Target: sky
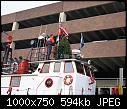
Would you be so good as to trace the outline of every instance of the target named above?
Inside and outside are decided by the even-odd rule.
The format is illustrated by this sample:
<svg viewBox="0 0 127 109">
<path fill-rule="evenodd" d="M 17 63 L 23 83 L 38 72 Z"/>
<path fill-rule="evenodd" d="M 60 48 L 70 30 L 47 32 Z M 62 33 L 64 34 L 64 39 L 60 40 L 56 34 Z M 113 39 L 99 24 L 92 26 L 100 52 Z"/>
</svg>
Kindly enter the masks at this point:
<svg viewBox="0 0 127 109">
<path fill-rule="evenodd" d="M 49 4 L 56 3 L 57 2 L 61 2 L 59 1 L 1 1 L 1 16 L 4 15 L 16 12 L 24 10 L 33 8 L 46 5 Z"/>
</svg>

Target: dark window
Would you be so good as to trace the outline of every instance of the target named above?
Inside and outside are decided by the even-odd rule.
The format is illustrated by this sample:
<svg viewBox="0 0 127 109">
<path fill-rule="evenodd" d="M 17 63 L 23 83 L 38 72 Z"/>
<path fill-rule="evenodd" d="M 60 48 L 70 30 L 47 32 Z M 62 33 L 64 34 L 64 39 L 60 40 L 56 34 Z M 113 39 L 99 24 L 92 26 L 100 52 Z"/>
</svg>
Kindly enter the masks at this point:
<svg viewBox="0 0 127 109">
<path fill-rule="evenodd" d="M 95 77 L 94 73 L 91 72 L 91 76 L 95 79 Z"/>
<path fill-rule="evenodd" d="M 110 95 L 110 88 L 101 88 L 100 91 L 100 95 Z"/>
<path fill-rule="evenodd" d="M 59 62 L 55 62 L 54 67 L 54 72 L 60 72 L 61 63 Z"/>
<path fill-rule="evenodd" d="M 90 70 L 90 68 L 89 67 L 84 65 L 85 70 L 86 72 L 86 76 L 87 76 L 91 77 Z"/>
<path fill-rule="evenodd" d="M 13 76 L 11 77 L 10 86 L 13 87 L 19 87 L 20 85 L 20 81 L 21 77 L 19 76 Z"/>
<path fill-rule="evenodd" d="M 65 67 L 64 72 L 66 73 L 70 73 L 74 72 L 73 69 L 73 67 L 72 62 L 65 62 Z"/>
<path fill-rule="evenodd" d="M 123 90 L 123 95 L 127 94 L 126 93 L 126 87 L 124 87 Z"/>
<path fill-rule="evenodd" d="M 35 72 L 38 67 L 39 63 L 33 63 L 29 64 L 28 68 L 28 72 L 31 73 Z"/>
<path fill-rule="evenodd" d="M 41 73 L 49 73 L 49 71 L 50 63 L 44 63 L 43 67 L 41 71 Z"/>
<path fill-rule="evenodd" d="M 96 95 L 98 95 L 98 88 L 96 88 L 95 96 Z"/>
<path fill-rule="evenodd" d="M 83 66 L 80 62 L 76 62 L 77 73 L 84 74 L 84 71 Z"/>
</svg>

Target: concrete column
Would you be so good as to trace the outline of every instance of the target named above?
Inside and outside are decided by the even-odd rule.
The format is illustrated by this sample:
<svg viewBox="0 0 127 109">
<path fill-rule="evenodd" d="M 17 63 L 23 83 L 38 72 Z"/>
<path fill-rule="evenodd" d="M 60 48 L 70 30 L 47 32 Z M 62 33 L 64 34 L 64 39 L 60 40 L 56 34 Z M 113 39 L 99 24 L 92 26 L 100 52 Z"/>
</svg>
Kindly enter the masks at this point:
<svg viewBox="0 0 127 109">
<path fill-rule="evenodd" d="M 123 68 L 119 68 L 119 95 L 123 95 Z"/>
<path fill-rule="evenodd" d="M 17 30 L 19 27 L 19 23 L 17 22 L 13 22 L 12 31 L 15 30 Z"/>
<path fill-rule="evenodd" d="M 110 87 L 110 95 L 112 95 L 112 87 Z"/>
<path fill-rule="evenodd" d="M 102 94 L 101 93 L 100 90 L 101 90 L 99 86 L 98 89 L 98 95 Z"/>
<path fill-rule="evenodd" d="M 59 22 L 65 22 L 66 20 L 66 16 L 65 12 L 61 12 L 59 16 Z"/>
<path fill-rule="evenodd" d="M 119 85 L 122 85 L 123 87 L 123 68 L 119 68 Z"/>
</svg>

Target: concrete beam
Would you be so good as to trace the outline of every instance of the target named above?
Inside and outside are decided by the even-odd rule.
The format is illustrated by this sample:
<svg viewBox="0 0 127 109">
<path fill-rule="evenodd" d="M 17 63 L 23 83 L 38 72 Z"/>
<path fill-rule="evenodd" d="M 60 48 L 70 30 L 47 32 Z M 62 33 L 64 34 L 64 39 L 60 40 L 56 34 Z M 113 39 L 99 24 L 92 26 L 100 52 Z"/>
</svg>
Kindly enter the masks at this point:
<svg viewBox="0 0 127 109">
<path fill-rule="evenodd" d="M 57 2 L 59 3 L 54 3 L 49 5 L 41 6 L 36 8 L 30 9 L 23 11 L 17 12 L 16 15 L 16 21 L 26 20 L 27 19 L 31 19 L 36 17 L 47 16 L 45 15 L 50 15 L 62 12 L 62 2 Z"/>
<path fill-rule="evenodd" d="M 15 22 L 16 13 L 11 13 L 13 14 L 9 14 L 1 16 L 1 24 L 6 24 Z"/>
<path fill-rule="evenodd" d="M 126 56 L 126 40 L 124 39 L 117 39 L 119 40 L 105 41 L 95 42 L 87 43 L 85 44 L 81 51 L 82 55 L 84 55 L 84 58 L 93 58 L 108 57 L 117 57 Z M 81 44 L 71 44 L 71 48 L 74 49 L 78 49 L 80 45 Z"/>
<path fill-rule="evenodd" d="M 38 36 L 40 32 L 40 26 L 36 26 L 36 27 L 27 28 L 14 31 L 13 36 L 16 38 L 13 40 L 17 41 L 15 40 L 22 40 L 29 39 L 38 38 Z M 41 31 L 42 33 L 46 31 L 45 30 L 47 27 L 48 32 L 47 30 L 46 32 L 48 35 L 52 34 L 56 34 L 58 30 L 59 25 L 57 24 L 59 23 L 53 23 L 55 24 L 42 25 Z"/>
<path fill-rule="evenodd" d="M 63 24 L 64 27 L 66 27 L 66 29 L 68 32 L 69 33 L 75 33 L 84 32 L 93 31 L 105 29 L 117 28 L 121 27 L 125 27 L 126 22 L 124 21 L 126 21 L 125 18 L 125 10 L 124 12 L 120 12 L 116 13 L 103 15 L 92 17 L 80 19 L 73 20 L 71 21 L 67 21 L 64 23 Z"/>
<path fill-rule="evenodd" d="M 50 4 L 51 5 L 42 6 L 35 8 L 22 11 L 6 15 L 2 16 L 2 20 L 1 23 L 4 24 L 11 23 L 15 21 L 19 21 L 33 18 L 37 17 L 46 16 L 44 15 L 49 15 L 62 12 L 63 10 L 63 12 L 67 11 L 74 10 L 82 8 L 86 8 L 94 6 L 106 4 L 114 2 L 115 1 L 93 1 L 95 2 L 91 1 L 72 1 L 74 2 L 70 1 L 63 1 L 65 2 L 61 2 Z M 78 3 L 78 5 L 74 5 L 76 4 Z"/>
<path fill-rule="evenodd" d="M 119 57 L 126 56 L 126 40 L 124 39 L 120 39 L 118 40 L 106 41 L 102 42 L 90 43 L 86 43 L 82 49 L 81 52 L 83 56 L 84 54 L 84 58 L 88 58 L 87 59 L 91 58 L 95 58 L 110 57 Z M 13 51 L 13 56 L 17 57 L 17 56 L 21 55 L 27 57 L 27 55 L 29 51 L 29 49 L 23 49 L 21 50 L 22 49 Z M 71 48 L 74 49 L 78 49 L 80 45 L 78 44 L 71 44 Z"/>
<path fill-rule="evenodd" d="M 96 79 L 97 84 L 96 82 L 98 88 L 99 87 L 103 87 L 101 88 L 108 87 L 114 87 L 118 86 L 118 78 L 110 79 L 112 78 L 106 79 L 108 78 L 103 79 L 99 78 L 101 79 L 97 78 Z M 126 84 L 126 80 L 124 78 L 123 82 L 123 86 L 127 85 Z"/>
<path fill-rule="evenodd" d="M 96 80 L 97 84 L 96 82 L 97 86 L 98 87 L 113 87 L 118 86 L 118 85 L 117 81 L 119 80 L 113 80 L 107 79 L 109 80 Z M 125 86 L 126 82 L 124 79 L 123 86 Z"/>
<path fill-rule="evenodd" d="M 74 20 L 70 21 L 67 21 L 63 23 L 63 28 L 64 26 L 69 34 L 83 32 L 93 31 L 106 29 L 122 27 L 125 27 L 125 20 L 126 22 L 125 17 L 125 12 L 121 12 L 117 13 L 104 15 L 88 18 Z M 21 40 L 30 39 L 38 37 L 37 35 L 39 34 L 40 26 L 36 26 L 36 27 L 27 28 L 14 31 L 14 32 L 15 39 L 13 40 Z M 55 34 L 53 35 L 57 34 L 59 24 L 57 23 L 52 23 L 54 24 L 43 25 L 42 27 L 42 31 L 46 31 L 45 30 L 46 25 L 48 30 L 47 33 L 48 34 Z"/>
<path fill-rule="evenodd" d="M 94 6 L 106 4 L 115 2 L 113 1 L 72 1 L 74 2 L 70 1 L 64 1 L 63 4 L 63 11 L 67 11 L 74 10 L 78 9 L 91 7 Z M 76 5 L 77 4 L 79 5 Z"/>
</svg>

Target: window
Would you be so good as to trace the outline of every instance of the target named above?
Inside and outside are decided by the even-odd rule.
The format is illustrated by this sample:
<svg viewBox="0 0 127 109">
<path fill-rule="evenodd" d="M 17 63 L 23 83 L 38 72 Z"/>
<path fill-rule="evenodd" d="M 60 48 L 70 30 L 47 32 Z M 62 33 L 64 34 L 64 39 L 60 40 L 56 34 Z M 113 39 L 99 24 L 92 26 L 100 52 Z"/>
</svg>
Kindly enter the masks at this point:
<svg viewBox="0 0 127 109">
<path fill-rule="evenodd" d="M 86 76 L 87 76 L 91 77 L 90 70 L 90 68 L 89 67 L 84 65 L 85 70 L 86 72 Z"/>
<path fill-rule="evenodd" d="M 73 69 L 73 67 L 72 62 L 68 62 L 70 61 L 66 62 L 65 61 L 65 65 L 64 72 L 66 73 L 70 73 L 74 72 Z"/>
<path fill-rule="evenodd" d="M 21 78 L 20 76 L 13 76 L 11 77 L 10 86 L 13 87 L 19 87 L 20 86 L 20 82 Z"/>
<path fill-rule="evenodd" d="M 96 88 L 95 96 L 96 95 L 98 95 L 98 88 Z"/>
<path fill-rule="evenodd" d="M 44 63 L 43 67 L 40 73 L 49 73 L 49 69 L 50 63 L 48 62 L 49 63 Z"/>
<path fill-rule="evenodd" d="M 110 95 L 110 88 L 100 88 L 100 95 Z"/>
<path fill-rule="evenodd" d="M 83 65 L 79 62 L 74 62 L 76 63 L 77 73 L 84 74 L 84 72 Z"/>
<path fill-rule="evenodd" d="M 54 67 L 54 72 L 60 72 L 61 63 L 59 62 L 55 62 Z"/>
<path fill-rule="evenodd" d="M 123 95 L 127 94 L 126 93 L 126 87 L 123 87 Z"/>
<path fill-rule="evenodd" d="M 31 63 L 30 65 L 29 63 L 28 69 L 29 73 L 35 72 L 38 67 L 39 63 Z"/>
</svg>

